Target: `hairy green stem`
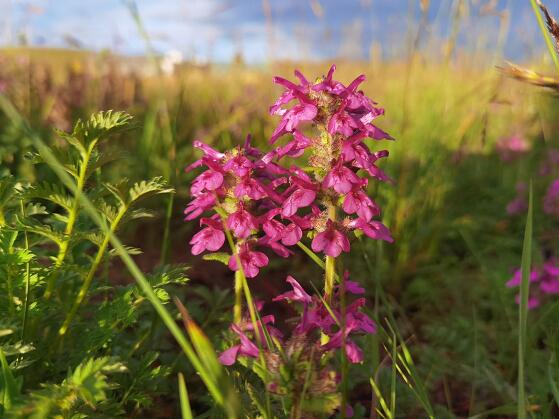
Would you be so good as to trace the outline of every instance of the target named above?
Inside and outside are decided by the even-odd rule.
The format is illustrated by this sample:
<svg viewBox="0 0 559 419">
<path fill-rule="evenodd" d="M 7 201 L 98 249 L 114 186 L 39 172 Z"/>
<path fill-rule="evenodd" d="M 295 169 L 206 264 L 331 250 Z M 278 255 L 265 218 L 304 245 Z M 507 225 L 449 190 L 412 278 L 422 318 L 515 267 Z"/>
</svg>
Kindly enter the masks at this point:
<svg viewBox="0 0 559 419">
<path fill-rule="evenodd" d="M 243 285 L 243 281 L 241 277 L 241 270 L 235 271 L 235 298 L 234 313 L 233 311 L 234 317 L 234 324 L 240 324 L 242 317 L 242 307 Z"/>
<path fill-rule="evenodd" d="M 24 341 L 25 337 L 28 316 L 29 306 L 30 284 L 30 262 L 26 262 L 25 281 L 25 290 L 24 303 L 22 323 L 21 340 Z M 28 235 L 26 231 L 24 231 L 24 238 L 25 248 L 27 252 L 29 249 L 29 244 Z M 25 213 L 23 201 L 20 201 L 20 205 L 22 216 L 25 216 Z"/>
<path fill-rule="evenodd" d="M 86 297 L 94 277 L 102 261 L 110 241 L 111 236 L 117 229 L 121 220 L 128 210 L 128 205 L 123 205 L 120 209 L 117 215 L 111 224 L 109 230 L 106 234 L 98 250 L 94 260 L 70 310 L 67 315 L 63 324 L 58 331 L 59 336 L 63 337 L 66 333 L 78 310 Z"/>
<path fill-rule="evenodd" d="M 88 167 L 92 152 L 98 141 L 94 140 L 89 146 L 83 158 L 78 177 L 72 205 L 69 212 L 64 234 L 64 239 L 60 245 L 58 254 L 55 260 L 53 272 L 49 276 L 44 296 L 45 299 L 50 299 L 54 290 L 59 270 L 63 263 L 67 255 L 73 231 L 79 211 L 80 202 L 80 198 L 84 188 L 87 176 Z"/>
<path fill-rule="evenodd" d="M 325 265 L 325 284 L 324 288 L 325 292 L 325 298 L 328 303 L 332 302 L 331 301 L 332 295 L 334 287 L 336 274 L 336 262 L 335 257 L 330 256 L 326 256 Z M 328 207 L 328 216 L 330 220 L 335 221 L 336 219 L 336 207 L 331 204 Z"/>
</svg>

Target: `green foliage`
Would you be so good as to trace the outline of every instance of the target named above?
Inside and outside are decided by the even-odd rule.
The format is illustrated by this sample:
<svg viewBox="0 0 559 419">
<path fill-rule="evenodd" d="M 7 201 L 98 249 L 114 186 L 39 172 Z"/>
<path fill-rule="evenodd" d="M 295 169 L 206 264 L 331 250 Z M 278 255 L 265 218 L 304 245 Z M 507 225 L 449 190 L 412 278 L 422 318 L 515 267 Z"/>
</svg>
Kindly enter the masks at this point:
<svg viewBox="0 0 559 419">
<path fill-rule="evenodd" d="M 86 418 L 92 410 L 98 410 L 97 414 L 107 411 L 105 413 L 117 413 L 114 407 L 106 405 L 108 391 L 114 389 L 109 380 L 110 375 L 116 373 L 122 373 L 127 371 L 126 367 L 120 362 L 106 358 L 92 358 L 80 363 L 73 371 L 69 371 L 67 376 L 60 384 L 46 384 L 41 390 L 33 391 L 11 410 L 7 410 L 7 417 L 14 418 L 44 419 L 54 417 L 78 417 L 83 414 Z M 102 416 L 108 417 L 110 415 L 106 414 Z"/>
<path fill-rule="evenodd" d="M 155 196 L 174 192 L 160 176 L 147 181 L 130 182 L 125 179 L 116 184 L 103 181 L 102 169 L 111 161 L 99 148 L 99 142 L 127 129 L 131 117 L 121 112 L 102 112 L 76 124 L 70 133 L 58 133 L 67 145 L 52 150 L 63 162 L 64 171 L 76 181 L 74 186 L 57 181 L 46 181 L 30 184 L 7 176 L 0 179 L 0 322 L 0 413 L 0 417 L 42 418 L 59 417 L 125 417 L 128 408 L 140 410 L 149 408 L 170 371 L 169 367 L 161 365 L 160 352 L 153 350 L 166 346 L 153 337 L 162 333 L 162 325 L 155 321 L 150 305 L 135 283 L 118 286 L 111 283 L 111 257 L 119 253 L 110 246 L 111 234 L 127 225 L 155 215 L 153 210 L 139 207 Z M 188 281 L 185 265 L 167 265 L 156 268 L 147 278 L 158 296 L 165 304 L 171 300 L 170 294 Z M 81 199 L 85 196 L 93 201 L 101 219 L 110 228 L 109 232 L 92 220 L 82 209 Z M 35 164 L 50 162 L 48 155 L 34 154 L 31 161 Z M 141 250 L 133 246 L 124 246 L 128 255 L 140 254 Z M 115 356 L 122 356 L 126 364 L 115 361 Z"/>
<path fill-rule="evenodd" d="M 75 123 L 72 133 L 68 133 L 58 130 L 57 134 L 78 150 L 82 158 L 86 159 L 98 141 L 105 139 L 109 136 L 123 131 L 129 129 L 129 123 L 132 117 L 124 112 L 118 112 L 109 111 L 95 113 L 86 121 L 79 120 Z"/>
</svg>

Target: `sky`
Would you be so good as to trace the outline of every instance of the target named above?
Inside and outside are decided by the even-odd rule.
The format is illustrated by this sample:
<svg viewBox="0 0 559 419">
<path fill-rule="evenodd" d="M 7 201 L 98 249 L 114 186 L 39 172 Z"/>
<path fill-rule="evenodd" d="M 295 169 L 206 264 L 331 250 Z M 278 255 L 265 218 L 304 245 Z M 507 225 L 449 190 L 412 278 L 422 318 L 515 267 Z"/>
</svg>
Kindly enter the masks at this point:
<svg viewBox="0 0 559 419">
<path fill-rule="evenodd" d="M 229 62 L 241 53 L 245 61 L 253 63 L 264 62 L 270 58 L 281 59 L 324 59 L 340 57 L 370 59 L 371 51 L 379 51 L 385 57 L 396 56 L 403 53 L 410 39 L 414 39 L 420 14 L 420 0 L 136 0 L 135 5 L 155 50 L 161 53 L 180 51 L 184 58 L 205 61 Z M 130 0 L 0 0 L 0 44 L 9 45 L 25 42 L 35 46 L 78 47 L 96 50 L 109 49 L 122 54 L 138 55 L 146 52 L 146 46 L 130 11 Z M 509 28 L 503 43 L 504 58 L 517 59 L 529 56 L 543 46 L 529 0 L 431 0 L 428 16 L 429 30 L 421 35 L 424 48 L 450 35 L 457 4 L 462 4 L 462 21 L 457 37 L 459 45 L 472 49 L 493 51 L 499 43 L 503 11 L 508 12 Z M 558 0 L 548 0 L 551 12 L 559 16 Z"/>
</svg>

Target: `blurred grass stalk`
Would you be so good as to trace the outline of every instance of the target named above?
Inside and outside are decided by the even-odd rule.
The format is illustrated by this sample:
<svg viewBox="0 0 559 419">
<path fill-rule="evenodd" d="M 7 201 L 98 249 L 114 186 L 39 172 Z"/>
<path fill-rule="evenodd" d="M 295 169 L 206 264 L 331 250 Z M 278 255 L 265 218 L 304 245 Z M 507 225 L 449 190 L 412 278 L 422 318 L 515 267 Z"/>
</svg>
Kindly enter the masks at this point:
<svg viewBox="0 0 559 419">
<path fill-rule="evenodd" d="M 156 71 L 159 87 L 157 94 L 157 99 L 156 114 L 159 112 L 161 116 L 162 134 L 167 150 L 166 151 L 169 163 L 167 175 L 167 181 L 172 187 L 176 186 L 177 171 L 176 150 L 176 133 L 172 126 L 169 114 L 169 109 L 162 69 L 152 44 L 151 39 L 142 21 L 138 7 L 135 0 L 123 0 L 132 18 L 141 37 L 144 41 L 147 56 Z M 170 228 L 173 215 L 174 201 L 174 194 L 170 194 L 168 198 L 165 214 L 164 228 L 160 256 L 160 264 L 164 265 L 168 263 L 171 244 Z M 154 135 L 142 136 L 142 139 L 147 139 L 150 143 Z M 150 132 L 153 132 L 152 127 L 149 127 Z"/>
<path fill-rule="evenodd" d="M 545 7 L 540 0 L 530 0 L 535 15 L 540 29 L 545 40 L 548 49 L 555 66 L 559 73 L 559 60 L 557 48 L 559 48 L 559 30 L 553 31 L 553 23 L 557 25 Z M 546 24 L 543 19 L 540 11 L 538 8 L 546 15 L 547 23 L 548 27 L 546 29 Z M 553 35 L 556 41 L 556 46 L 553 45 L 552 37 Z"/>
<path fill-rule="evenodd" d="M 525 419 L 527 411 L 527 402 L 525 388 L 526 383 L 525 374 L 525 368 L 527 344 L 527 326 L 530 280 L 532 244 L 533 216 L 533 189 L 532 182 L 530 182 L 528 210 L 527 218 L 524 236 L 522 257 L 521 270 L 520 302 L 519 306 L 518 329 L 518 409 L 517 414 L 519 419 Z"/>
</svg>

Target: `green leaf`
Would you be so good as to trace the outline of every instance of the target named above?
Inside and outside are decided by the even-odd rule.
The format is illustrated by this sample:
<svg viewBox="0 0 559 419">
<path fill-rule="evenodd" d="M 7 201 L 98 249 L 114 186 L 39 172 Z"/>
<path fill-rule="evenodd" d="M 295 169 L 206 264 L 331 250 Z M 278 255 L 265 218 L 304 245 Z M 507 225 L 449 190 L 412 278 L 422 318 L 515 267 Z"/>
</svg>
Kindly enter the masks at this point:
<svg viewBox="0 0 559 419">
<path fill-rule="evenodd" d="M 26 188 L 21 195 L 24 200 L 39 199 L 43 199 L 51 202 L 64 208 L 68 213 L 71 209 L 73 200 L 62 185 L 43 182 L 31 187 Z"/>
<path fill-rule="evenodd" d="M 77 149 L 82 156 L 85 156 L 96 142 L 111 135 L 125 130 L 129 128 L 129 123 L 133 117 L 124 112 L 114 112 L 110 110 L 105 112 L 100 112 L 93 114 L 87 121 L 78 120 L 74 126 L 73 131 L 69 133 L 58 131 L 58 135 Z"/>
<path fill-rule="evenodd" d="M 105 391 L 108 387 L 106 376 L 100 372 L 108 363 L 108 358 L 102 358 L 98 359 L 90 359 L 81 364 L 75 369 L 67 383 L 76 388 L 79 395 L 85 402 L 93 406 L 95 403 L 105 399 L 106 398 Z"/>
<path fill-rule="evenodd" d="M 203 260 L 212 261 L 217 261 L 222 263 L 227 266 L 229 262 L 231 255 L 225 252 L 216 252 L 214 253 L 209 253 L 202 256 Z"/>
<path fill-rule="evenodd" d="M 19 386 L 10 369 L 6 358 L 4 352 L 0 347 L 0 365 L 2 372 L 0 383 L 0 405 L 6 410 L 10 409 L 14 403 L 19 393 Z"/>
<path fill-rule="evenodd" d="M 522 256 L 521 270 L 520 298 L 518 324 L 518 407 L 517 416 L 521 419 L 525 419 L 527 412 L 527 403 L 525 391 L 525 355 L 527 347 L 527 326 L 530 279 L 532 248 L 533 210 L 533 191 L 532 182 L 530 182 L 529 199 L 528 211 L 524 236 Z"/>
<path fill-rule="evenodd" d="M 165 194 L 174 192 L 174 188 L 168 188 L 164 182 L 162 177 L 157 177 L 147 181 L 142 181 L 138 183 L 135 183 L 129 191 L 129 203 L 134 203 L 142 199 L 144 199 L 157 194 Z"/>
<path fill-rule="evenodd" d="M 179 390 L 181 413 L 182 419 L 192 419 L 193 415 L 191 409 L 187 390 L 183 374 L 179 372 L 178 376 Z"/>
</svg>

